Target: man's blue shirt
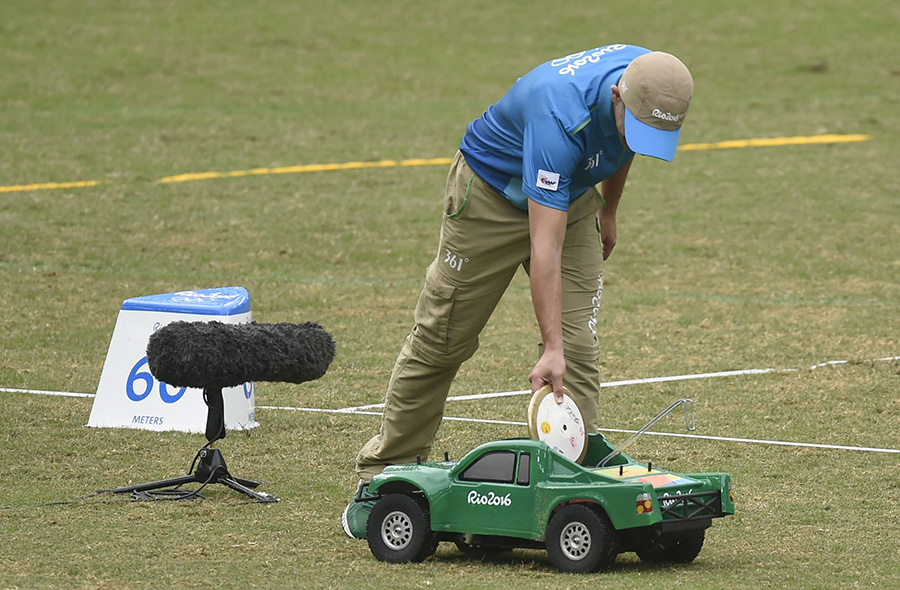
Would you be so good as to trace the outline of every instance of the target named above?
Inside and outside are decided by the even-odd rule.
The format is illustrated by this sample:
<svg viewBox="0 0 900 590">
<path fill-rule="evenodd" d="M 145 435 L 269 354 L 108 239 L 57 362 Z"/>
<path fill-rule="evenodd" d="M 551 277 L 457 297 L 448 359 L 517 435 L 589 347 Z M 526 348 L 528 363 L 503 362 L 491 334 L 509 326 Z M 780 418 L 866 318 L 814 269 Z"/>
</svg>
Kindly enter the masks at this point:
<svg viewBox="0 0 900 590">
<path fill-rule="evenodd" d="M 479 118 L 470 123 L 459 147 L 474 172 L 517 207 L 526 210 L 528 198 L 557 210 L 568 210 L 569 203 L 620 169 L 634 154 L 622 145 L 617 131 L 613 109 L 611 87 L 617 84 L 628 63 L 650 50 L 635 46 L 616 44 L 577 53 L 542 64 L 518 80 L 508 92 Z"/>
</svg>

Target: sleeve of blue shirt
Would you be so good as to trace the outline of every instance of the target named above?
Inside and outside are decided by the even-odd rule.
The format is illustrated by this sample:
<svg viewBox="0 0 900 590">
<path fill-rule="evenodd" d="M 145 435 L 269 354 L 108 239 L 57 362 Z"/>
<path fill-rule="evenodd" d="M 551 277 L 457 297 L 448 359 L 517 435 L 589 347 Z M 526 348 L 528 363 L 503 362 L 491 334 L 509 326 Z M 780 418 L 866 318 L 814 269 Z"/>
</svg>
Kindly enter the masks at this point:
<svg viewBox="0 0 900 590">
<path fill-rule="evenodd" d="M 570 181 L 575 168 L 581 160 L 583 150 L 575 138 L 564 127 L 562 123 L 557 117 L 548 114 L 535 117 L 529 120 L 525 128 L 523 146 L 523 182 L 522 189 L 529 199 L 557 210 L 567 211 L 572 198 L 569 194 Z"/>
</svg>

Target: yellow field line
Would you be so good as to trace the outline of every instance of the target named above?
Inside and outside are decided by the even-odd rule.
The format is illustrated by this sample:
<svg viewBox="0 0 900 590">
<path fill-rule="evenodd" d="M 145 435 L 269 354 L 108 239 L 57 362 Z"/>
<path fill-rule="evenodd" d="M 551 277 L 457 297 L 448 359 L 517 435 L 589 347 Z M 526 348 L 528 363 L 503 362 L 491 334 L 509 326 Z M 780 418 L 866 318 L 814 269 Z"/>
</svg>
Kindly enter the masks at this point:
<svg viewBox="0 0 900 590">
<path fill-rule="evenodd" d="M 216 172 L 190 173 L 166 177 L 157 180 L 158 183 L 173 183 L 220 178 L 229 178 L 259 175 L 292 174 L 341 170 L 353 170 L 379 168 L 443 165 L 449 165 L 452 161 L 448 158 L 436 158 L 434 159 L 418 159 L 397 161 L 393 160 L 386 160 L 365 162 L 359 161 L 342 163 L 302 165 L 283 167 Z"/>
<path fill-rule="evenodd" d="M 445 166 L 451 163 L 451 158 L 434 158 L 428 159 L 386 160 L 362 162 L 358 161 L 339 163 L 302 165 L 217 172 L 213 171 L 181 174 L 160 178 L 154 182 L 163 184 L 178 183 L 203 180 L 283 174 L 296 174 L 316 172 L 381 168 L 431 166 L 440 165 Z M 677 151 L 693 151 L 746 148 L 751 147 L 770 147 L 829 144 L 868 141 L 871 136 L 860 134 L 822 134 L 824 135 L 731 140 L 714 143 L 702 143 L 686 144 L 679 147 Z M 0 186 L 0 193 L 9 193 L 59 189 L 91 187 L 110 183 L 109 181 L 88 180 L 69 182 Z"/>
<path fill-rule="evenodd" d="M 88 187 L 97 186 L 103 184 L 108 184 L 108 181 L 88 180 L 86 181 L 77 181 L 57 183 L 52 182 L 46 183 L 23 185 L 0 186 L 0 193 L 26 192 L 30 191 Z"/>
<path fill-rule="evenodd" d="M 715 143 L 703 143 L 687 144 L 679 147 L 677 151 L 688 151 L 743 148 L 750 147 L 775 147 L 793 145 L 807 145 L 858 142 L 870 140 L 870 136 L 861 134 L 840 135 L 832 134 L 813 136 L 803 136 L 772 138 L 761 138 L 741 140 L 732 140 Z"/>
</svg>

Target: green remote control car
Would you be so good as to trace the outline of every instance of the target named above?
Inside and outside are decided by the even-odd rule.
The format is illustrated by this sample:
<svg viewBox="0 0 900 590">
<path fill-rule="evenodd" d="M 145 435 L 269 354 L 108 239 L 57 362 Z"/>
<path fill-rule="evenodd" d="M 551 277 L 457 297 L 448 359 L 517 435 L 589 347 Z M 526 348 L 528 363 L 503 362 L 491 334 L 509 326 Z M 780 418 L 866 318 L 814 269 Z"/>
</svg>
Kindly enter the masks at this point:
<svg viewBox="0 0 900 590">
<path fill-rule="evenodd" d="M 735 513 L 731 477 L 726 473 L 678 474 L 639 463 L 614 447 L 600 434 L 589 434 L 584 457 L 579 464 L 567 458 L 543 442 L 524 438 L 495 441 L 478 446 L 458 461 L 444 460 L 390 466 L 370 481 L 367 497 L 357 496 L 359 501 L 375 501 L 367 525 L 367 542 L 377 559 L 396 563 L 421 561 L 434 553 L 439 542 L 453 542 L 465 553 L 486 554 L 517 548 L 546 549 L 552 563 L 562 572 L 595 572 L 610 566 L 618 554 L 634 550 L 643 561 L 689 563 L 699 554 L 712 519 Z"/>
</svg>

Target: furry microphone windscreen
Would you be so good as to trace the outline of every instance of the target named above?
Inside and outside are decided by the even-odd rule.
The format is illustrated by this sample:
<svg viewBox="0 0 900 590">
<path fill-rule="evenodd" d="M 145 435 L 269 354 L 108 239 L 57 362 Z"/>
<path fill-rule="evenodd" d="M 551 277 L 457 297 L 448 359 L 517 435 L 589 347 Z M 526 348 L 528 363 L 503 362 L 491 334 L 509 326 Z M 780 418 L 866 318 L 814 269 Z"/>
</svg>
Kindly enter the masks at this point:
<svg viewBox="0 0 900 590">
<path fill-rule="evenodd" d="M 260 323 L 226 324 L 218 321 L 202 322 L 177 321 L 166 325 L 151 335 L 147 348 L 148 365 L 152 374 L 159 380 L 176 387 L 206 388 L 233 387 L 248 382 L 264 381 L 300 383 L 317 379 L 324 375 L 335 355 L 336 347 L 333 337 L 319 325 L 313 322 L 264 324 Z"/>
</svg>

